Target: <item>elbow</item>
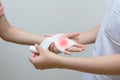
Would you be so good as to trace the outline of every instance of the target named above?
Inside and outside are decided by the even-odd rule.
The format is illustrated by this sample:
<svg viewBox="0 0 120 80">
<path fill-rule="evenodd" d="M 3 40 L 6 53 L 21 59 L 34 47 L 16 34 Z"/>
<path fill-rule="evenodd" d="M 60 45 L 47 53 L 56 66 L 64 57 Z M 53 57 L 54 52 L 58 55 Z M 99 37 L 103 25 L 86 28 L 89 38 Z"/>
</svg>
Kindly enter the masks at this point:
<svg viewBox="0 0 120 80">
<path fill-rule="evenodd" d="M 1 38 L 5 41 L 9 41 L 9 37 L 7 36 L 10 36 L 6 33 L 2 33 L 4 34 L 1 34 Z"/>
<path fill-rule="evenodd" d="M 2 39 L 8 42 L 10 42 L 11 38 L 10 39 L 11 35 L 10 37 L 11 33 L 11 28 L 10 28 L 6 30 L 1 33 L 0 36 Z"/>
</svg>

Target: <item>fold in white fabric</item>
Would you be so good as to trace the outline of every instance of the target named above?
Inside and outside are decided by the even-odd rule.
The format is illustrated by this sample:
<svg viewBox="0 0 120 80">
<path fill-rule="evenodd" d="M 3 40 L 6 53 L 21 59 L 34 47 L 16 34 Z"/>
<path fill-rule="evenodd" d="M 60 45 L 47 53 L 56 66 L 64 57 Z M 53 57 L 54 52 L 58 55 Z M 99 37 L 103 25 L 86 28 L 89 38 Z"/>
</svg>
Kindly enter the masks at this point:
<svg viewBox="0 0 120 80">
<path fill-rule="evenodd" d="M 65 49 L 70 47 L 76 44 L 76 42 L 74 42 L 74 41 L 69 39 L 65 37 L 63 37 L 63 34 L 58 34 L 54 35 L 55 36 L 45 38 L 41 43 L 40 46 L 45 49 L 48 49 L 51 44 L 51 43 L 55 43 L 55 45 L 58 51 L 60 51 L 62 54 L 65 50 Z M 36 46 L 30 46 L 30 51 L 38 53 L 37 52 L 37 51 L 35 47 Z"/>
</svg>

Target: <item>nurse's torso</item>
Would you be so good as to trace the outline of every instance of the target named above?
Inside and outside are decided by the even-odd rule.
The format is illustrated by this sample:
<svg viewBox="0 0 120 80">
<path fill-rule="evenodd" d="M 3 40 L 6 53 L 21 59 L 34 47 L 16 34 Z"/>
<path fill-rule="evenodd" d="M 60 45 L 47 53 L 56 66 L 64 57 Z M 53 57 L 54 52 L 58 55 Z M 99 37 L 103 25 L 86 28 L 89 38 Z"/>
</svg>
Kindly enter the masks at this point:
<svg viewBox="0 0 120 80">
<path fill-rule="evenodd" d="M 0 1 L 0 15 L 1 17 L 4 13 L 3 4 L 2 6 L 1 0 Z M 0 38 L 1 40 L 1 36 Z"/>
<path fill-rule="evenodd" d="M 108 55 L 113 54 L 120 54 L 120 0 L 108 0 L 107 3 L 106 11 L 102 22 L 101 24 L 101 28 L 97 37 L 97 38 L 94 49 L 92 55 L 93 57 L 100 56 Z M 82 80 L 120 80 L 120 76 L 116 76 L 102 75 L 89 74 L 85 74 Z"/>
<path fill-rule="evenodd" d="M 0 1 L 0 16 L 3 15 L 4 12 L 2 3 Z"/>
</svg>

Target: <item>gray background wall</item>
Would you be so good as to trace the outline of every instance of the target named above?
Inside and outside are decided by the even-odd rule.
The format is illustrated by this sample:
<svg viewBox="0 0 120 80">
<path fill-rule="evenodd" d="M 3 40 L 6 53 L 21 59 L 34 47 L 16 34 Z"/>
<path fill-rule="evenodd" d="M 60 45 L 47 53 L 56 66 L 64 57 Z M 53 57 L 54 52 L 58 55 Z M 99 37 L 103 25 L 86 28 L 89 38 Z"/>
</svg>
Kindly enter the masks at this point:
<svg viewBox="0 0 120 80">
<path fill-rule="evenodd" d="M 58 33 L 79 32 L 83 32 L 88 30 L 92 28 L 96 25 L 100 23 L 103 15 L 106 0 L 3 0 L 3 2 L 5 9 L 5 13 L 10 23 L 15 26 L 25 30 L 36 34 L 40 34 L 53 33 L 53 34 Z M 0 80 L 80 80 L 81 75 L 82 77 L 82 72 L 75 71 L 69 70 L 62 70 L 58 69 L 46 70 L 42 71 L 40 70 L 36 70 L 29 61 L 27 57 L 31 54 L 30 53 L 28 49 L 28 46 L 25 46 L 11 43 L 0 40 Z M 89 45 L 86 51 L 85 51 L 81 53 L 75 53 L 71 56 L 78 57 L 86 57 L 91 55 L 92 49 L 93 45 Z M 65 55 L 61 55 L 67 57 L 69 57 Z"/>
</svg>

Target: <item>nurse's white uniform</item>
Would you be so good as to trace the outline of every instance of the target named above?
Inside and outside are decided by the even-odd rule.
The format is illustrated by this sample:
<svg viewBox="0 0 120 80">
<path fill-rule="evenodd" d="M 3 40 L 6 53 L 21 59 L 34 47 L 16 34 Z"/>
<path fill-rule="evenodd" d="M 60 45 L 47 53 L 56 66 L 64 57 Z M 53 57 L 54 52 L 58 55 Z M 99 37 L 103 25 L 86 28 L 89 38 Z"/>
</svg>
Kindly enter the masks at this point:
<svg viewBox="0 0 120 80">
<path fill-rule="evenodd" d="M 93 57 L 100 56 L 108 55 L 113 54 L 120 54 L 120 0 L 107 0 L 107 5 L 105 13 L 103 20 L 101 24 L 101 27 L 99 33 L 97 37 L 97 40 L 96 40 L 94 49 L 92 55 Z M 120 76 L 103 75 L 98 75 L 94 74 L 85 73 L 82 79 L 79 80 L 120 80 Z"/>
</svg>

